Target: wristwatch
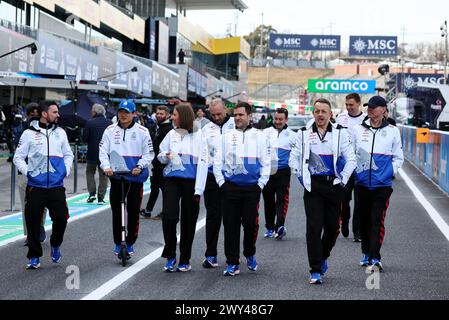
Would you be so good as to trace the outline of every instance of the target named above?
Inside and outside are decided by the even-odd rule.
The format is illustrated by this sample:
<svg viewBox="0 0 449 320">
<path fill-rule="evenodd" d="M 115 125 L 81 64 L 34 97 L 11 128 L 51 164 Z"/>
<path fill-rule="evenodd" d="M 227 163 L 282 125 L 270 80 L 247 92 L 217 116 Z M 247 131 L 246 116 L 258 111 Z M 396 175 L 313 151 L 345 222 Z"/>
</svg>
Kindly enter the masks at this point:
<svg viewBox="0 0 449 320">
<path fill-rule="evenodd" d="M 143 171 L 143 167 L 140 165 L 136 165 L 136 168 L 141 169 L 139 170 Z"/>
</svg>

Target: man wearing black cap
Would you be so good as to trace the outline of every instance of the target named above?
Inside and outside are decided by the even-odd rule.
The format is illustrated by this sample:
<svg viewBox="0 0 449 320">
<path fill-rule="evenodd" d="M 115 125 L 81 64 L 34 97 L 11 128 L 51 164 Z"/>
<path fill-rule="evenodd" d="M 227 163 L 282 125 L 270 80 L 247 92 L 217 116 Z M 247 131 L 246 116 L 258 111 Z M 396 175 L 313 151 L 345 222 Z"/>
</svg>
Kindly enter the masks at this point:
<svg viewBox="0 0 449 320">
<path fill-rule="evenodd" d="M 384 98 L 375 95 L 363 106 L 368 106 L 368 119 L 361 124 L 354 127 L 353 137 L 357 160 L 355 187 L 355 193 L 357 198 L 356 209 L 360 216 L 363 257 L 359 264 L 365 267 L 370 266 L 371 270 L 377 267 L 381 272 L 382 268 L 380 251 L 385 235 L 385 227 L 384 223 L 390 197 L 393 191 L 392 186 L 392 179 L 402 165 L 404 159 L 399 129 L 386 122 L 385 115 L 387 104 Z"/>
</svg>

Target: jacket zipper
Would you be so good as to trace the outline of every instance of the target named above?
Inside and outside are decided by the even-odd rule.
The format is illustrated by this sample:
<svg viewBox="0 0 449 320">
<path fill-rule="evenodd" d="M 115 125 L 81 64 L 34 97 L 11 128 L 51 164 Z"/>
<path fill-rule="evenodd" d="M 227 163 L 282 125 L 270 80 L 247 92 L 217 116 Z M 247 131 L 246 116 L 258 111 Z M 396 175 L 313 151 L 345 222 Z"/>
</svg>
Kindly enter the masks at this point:
<svg viewBox="0 0 449 320">
<path fill-rule="evenodd" d="M 124 128 L 124 131 L 123 142 L 125 142 L 126 132 L 126 128 Z"/>
<path fill-rule="evenodd" d="M 304 131 L 301 130 L 302 136 L 302 150 L 301 154 L 302 152 L 301 167 L 301 176 L 303 180 L 303 185 L 304 183 L 304 153 L 305 146 L 304 137 Z"/>
<path fill-rule="evenodd" d="M 49 142 L 48 127 L 46 127 L 46 131 L 47 147 L 47 188 L 49 188 L 50 169 L 50 164 L 49 155 L 50 157 L 49 146 L 50 146 Z"/>
<path fill-rule="evenodd" d="M 370 161 L 370 168 L 369 173 L 370 171 L 369 181 L 369 185 L 371 188 L 372 184 L 372 168 L 373 156 L 375 140 L 376 135 L 378 131 L 378 129 L 376 129 L 376 130 L 373 134 L 373 138 L 371 154 Z"/>
</svg>

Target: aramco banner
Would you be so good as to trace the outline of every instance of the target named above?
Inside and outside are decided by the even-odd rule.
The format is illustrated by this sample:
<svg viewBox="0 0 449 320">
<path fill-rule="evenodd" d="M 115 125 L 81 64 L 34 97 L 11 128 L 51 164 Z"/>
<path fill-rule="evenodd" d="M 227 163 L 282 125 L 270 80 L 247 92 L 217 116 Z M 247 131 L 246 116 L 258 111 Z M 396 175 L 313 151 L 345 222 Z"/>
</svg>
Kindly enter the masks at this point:
<svg viewBox="0 0 449 320">
<path fill-rule="evenodd" d="M 351 93 L 368 94 L 376 92 L 376 80 L 344 80 L 322 79 L 308 79 L 308 92 L 319 93 Z"/>
</svg>

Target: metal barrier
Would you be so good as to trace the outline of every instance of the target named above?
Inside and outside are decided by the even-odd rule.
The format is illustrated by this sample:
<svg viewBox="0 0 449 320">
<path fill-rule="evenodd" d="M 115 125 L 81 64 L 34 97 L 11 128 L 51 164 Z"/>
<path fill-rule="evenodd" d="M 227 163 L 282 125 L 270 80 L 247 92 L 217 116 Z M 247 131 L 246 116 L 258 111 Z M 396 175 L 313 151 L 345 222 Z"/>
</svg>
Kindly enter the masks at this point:
<svg viewBox="0 0 449 320">
<path fill-rule="evenodd" d="M 436 183 L 443 190 L 449 194 L 449 132 L 440 131 L 434 130 L 430 131 L 429 143 L 425 144 L 420 144 L 416 142 L 416 127 L 399 125 L 399 128 L 401 132 L 402 142 L 404 153 L 404 157 L 414 164 L 418 168 L 430 179 Z"/>
<path fill-rule="evenodd" d="M 16 167 L 12 161 L 11 164 L 11 198 L 10 207 L 10 211 L 15 211 L 15 196 L 16 184 L 16 180 L 17 172 Z"/>
</svg>

